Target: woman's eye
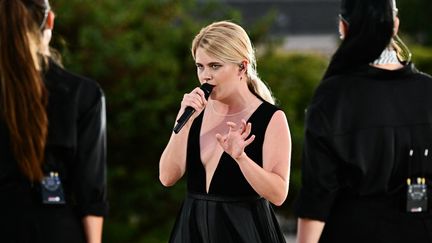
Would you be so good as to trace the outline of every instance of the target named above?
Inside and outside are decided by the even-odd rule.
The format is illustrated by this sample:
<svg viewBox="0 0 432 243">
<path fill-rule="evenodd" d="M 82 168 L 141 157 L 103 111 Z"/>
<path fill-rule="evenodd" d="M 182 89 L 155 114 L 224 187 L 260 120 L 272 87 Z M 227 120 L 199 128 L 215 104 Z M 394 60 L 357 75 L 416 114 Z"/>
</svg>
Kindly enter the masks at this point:
<svg viewBox="0 0 432 243">
<path fill-rule="evenodd" d="M 201 65 L 196 65 L 196 66 L 198 70 L 202 70 L 203 68 L 203 66 Z"/>
<path fill-rule="evenodd" d="M 222 65 L 214 64 L 210 66 L 212 67 L 211 68 L 215 70 L 216 70 Z"/>
</svg>

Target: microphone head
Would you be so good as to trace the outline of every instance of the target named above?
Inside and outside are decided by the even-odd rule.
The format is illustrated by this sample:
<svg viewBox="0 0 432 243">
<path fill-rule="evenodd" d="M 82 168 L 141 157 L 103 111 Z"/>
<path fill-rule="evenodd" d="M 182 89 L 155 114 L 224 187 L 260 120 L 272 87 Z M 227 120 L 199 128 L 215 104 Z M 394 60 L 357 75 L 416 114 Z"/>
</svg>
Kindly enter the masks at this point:
<svg viewBox="0 0 432 243">
<path fill-rule="evenodd" d="M 205 99 L 208 100 L 208 98 L 210 95 L 213 89 L 214 85 L 212 85 L 208 83 L 204 83 L 199 87 L 204 91 L 205 95 Z"/>
</svg>

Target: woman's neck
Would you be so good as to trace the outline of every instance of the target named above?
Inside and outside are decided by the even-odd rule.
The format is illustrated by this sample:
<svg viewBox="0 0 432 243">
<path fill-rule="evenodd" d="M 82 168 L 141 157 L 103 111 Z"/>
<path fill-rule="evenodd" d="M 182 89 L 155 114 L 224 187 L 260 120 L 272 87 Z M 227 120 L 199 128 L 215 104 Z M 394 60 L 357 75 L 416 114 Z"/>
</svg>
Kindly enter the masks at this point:
<svg viewBox="0 0 432 243">
<path fill-rule="evenodd" d="M 399 64 L 371 64 L 372 66 L 380 69 L 391 70 L 397 70 L 403 68 L 403 66 L 400 62 Z"/>
<path fill-rule="evenodd" d="M 378 59 L 377 59 L 372 63 L 369 65 L 373 66 L 377 68 L 389 70 L 396 70 L 402 68 L 403 66 L 400 62 L 398 58 L 396 50 L 393 47 L 389 46 L 390 47 L 385 48 Z"/>
<path fill-rule="evenodd" d="M 210 100 L 209 104 L 213 111 L 215 113 L 219 115 L 230 116 L 239 115 L 237 114 L 243 113 L 251 109 L 259 100 L 255 95 L 249 91 L 245 93 L 244 91 L 245 95 L 232 95 L 231 98 L 223 100 Z"/>
</svg>

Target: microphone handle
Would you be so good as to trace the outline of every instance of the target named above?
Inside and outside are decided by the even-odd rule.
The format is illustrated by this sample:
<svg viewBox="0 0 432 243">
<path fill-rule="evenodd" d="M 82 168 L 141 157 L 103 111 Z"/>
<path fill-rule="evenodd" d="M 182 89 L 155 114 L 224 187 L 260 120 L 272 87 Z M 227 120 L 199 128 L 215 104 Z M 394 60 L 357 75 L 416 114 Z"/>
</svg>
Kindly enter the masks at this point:
<svg viewBox="0 0 432 243">
<path fill-rule="evenodd" d="M 177 123 L 173 130 L 176 134 L 180 131 L 189 119 L 194 113 L 195 111 L 196 110 L 189 106 L 185 108 L 185 110 L 181 116 L 177 121 Z"/>
</svg>

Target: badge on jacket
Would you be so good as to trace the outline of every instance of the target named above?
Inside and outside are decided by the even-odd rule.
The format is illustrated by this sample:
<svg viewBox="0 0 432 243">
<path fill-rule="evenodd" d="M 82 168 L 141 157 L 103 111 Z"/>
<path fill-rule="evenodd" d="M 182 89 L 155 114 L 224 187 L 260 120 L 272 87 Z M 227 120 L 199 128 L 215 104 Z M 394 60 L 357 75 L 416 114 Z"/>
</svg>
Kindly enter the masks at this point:
<svg viewBox="0 0 432 243">
<path fill-rule="evenodd" d="M 42 203 L 45 204 L 64 204 L 66 203 L 64 194 L 62 184 L 57 172 L 50 172 L 49 176 L 44 177 L 41 183 Z"/>
</svg>

